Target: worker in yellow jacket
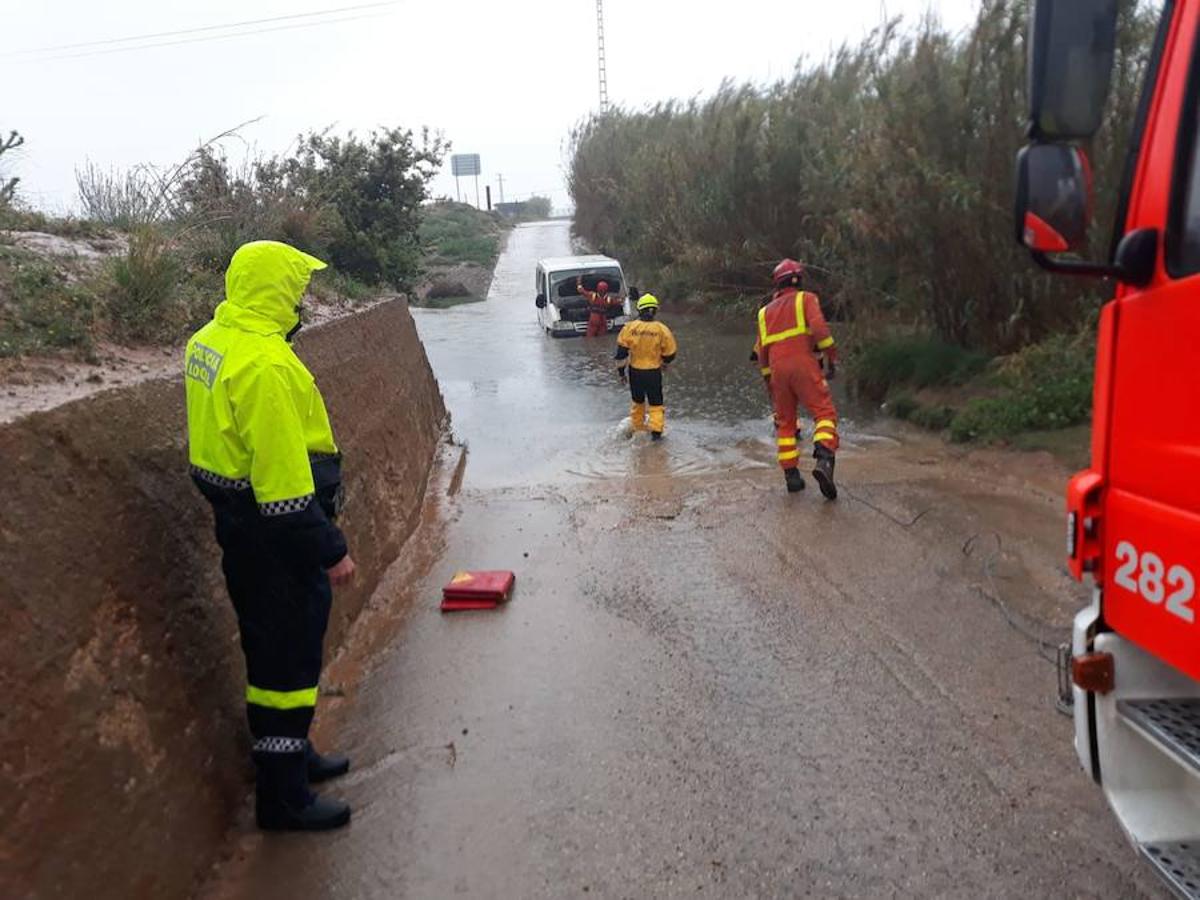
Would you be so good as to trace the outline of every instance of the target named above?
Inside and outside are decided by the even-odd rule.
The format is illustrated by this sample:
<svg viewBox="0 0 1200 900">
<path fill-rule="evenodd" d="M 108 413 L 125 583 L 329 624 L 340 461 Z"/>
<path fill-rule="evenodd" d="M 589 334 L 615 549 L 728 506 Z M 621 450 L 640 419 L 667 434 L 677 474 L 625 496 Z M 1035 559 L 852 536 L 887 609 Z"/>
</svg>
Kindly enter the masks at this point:
<svg viewBox="0 0 1200 900">
<path fill-rule="evenodd" d="M 246 702 L 257 772 L 256 811 L 259 827 L 270 830 L 326 830 L 349 822 L 349 805 L 312 794 L 308 784 L 342 774 L 350 768 L 347 758 L 320 756 L 307 738 L 316 703 L 324 637 L 332 602 L 331 584 L 347 584 L 356 570 L 336 521 L 341 498 L 341 460 L 323 400 L 309 371 L 289 346 L 300 325 L 300 303 L 313 272 L 327 267 L 319 260 L 283 243 L 260 241 L 244 245 L 234 254 L 226 274 L 226 299 L 217 307 L 214 318 L 187 342 L 185 364 L 189 452 L 192 479 L 213 508 L 226 583 L 237 614 L 248 679 Z"/>
<path fill-rule="evenodd" d="M 620 333 L 615 357 L 621 382 L 629 384 L 631 392 L 631 421 L 634 432 L 650 430 L 653 441 L 661 440 L 665 427 L 663 372 L 677 357 L 678 350 L 676 340 L 668 327 L 657 320 L 660 304 L 657 298 L 649 293 L 637 299 L 638 319 L 625 325 Z"/>
</svg>

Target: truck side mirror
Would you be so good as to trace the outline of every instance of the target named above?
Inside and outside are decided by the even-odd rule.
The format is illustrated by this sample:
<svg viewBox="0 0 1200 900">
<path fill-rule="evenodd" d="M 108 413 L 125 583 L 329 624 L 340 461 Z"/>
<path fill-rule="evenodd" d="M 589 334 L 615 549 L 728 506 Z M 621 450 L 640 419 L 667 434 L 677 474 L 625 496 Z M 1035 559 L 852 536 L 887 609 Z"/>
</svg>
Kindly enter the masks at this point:
<svg viewBox="0 0 1200 900">
<path fill-rule="evenodd" d="M 1093 137 L 1100 128 L 1112 78 L 1117 30 L 1118 0 L 1035 0 L 1030 15 L 1028 82 L 1030 136 L 1039 141 L 1085 140 Z"/>
<path fill-rule="evenodd" d="M 535 303 L 538 309 L 545 309 L 547 306 L 547 299 L 545 294 L 539 293 L 537 296 Z"/>
<path fill-rule="evenodd" d="M 1016 214 L 1017 241 L 1032 251 L 1042 253 L 1063 253 L 1085 249 L 1092 217 L 1092 179 L 1087 157 L 1079 147 L 1063 144 L 1034 144 L 1022 150 L 1018 156 Z"/>
</svg>

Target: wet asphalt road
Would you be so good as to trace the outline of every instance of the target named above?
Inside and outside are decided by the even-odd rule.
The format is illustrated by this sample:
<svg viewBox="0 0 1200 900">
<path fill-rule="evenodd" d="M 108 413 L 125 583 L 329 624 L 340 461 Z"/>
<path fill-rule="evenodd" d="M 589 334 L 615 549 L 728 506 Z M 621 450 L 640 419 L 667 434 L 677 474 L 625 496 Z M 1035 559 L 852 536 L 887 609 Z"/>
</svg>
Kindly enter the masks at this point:
<svg viewBox="0 0 1200 900">
<path fill-rule="evenodd" d="M 668 380 L 668 439 L 658 446 L 625 437 L 618 424 L 628 404 L 610 370 L 611 341 L 552 341 L 535 327 L 532 282 L 536 258 L 570 252 L 565 222 L 522 227 L 513 234 L 487 304 L 416 316 L 466 454 L 449 447 L 432 489 L 423 525 L 328 675 L 318 738 L 353 753 L 356 771 L 332 787 L 355 805 L 352 827 L 330 836 L 260 836 L 244 822 L 206 895 L 213 897 L 1089 897 L 1160 896 L 1074 760 L 1068 721 L 1053 710 L 1053 670 L 1046 657 L 1082 596 L 1059 570 L 1061 475 L 993 454 L 956 455 L 928 439 L 889 432 L 851 416 L 839 472 L 847 490 L 838 505 L 782 493 L 761 386 L 745 362 L 747 336 L 709 322 L 677 322 L 682 358 Z M 459 568 L 512 568 L 518 572 L 518 594 L 501 612 L 442 616 L 436 608 L 439 587 Z"/>
</svg>

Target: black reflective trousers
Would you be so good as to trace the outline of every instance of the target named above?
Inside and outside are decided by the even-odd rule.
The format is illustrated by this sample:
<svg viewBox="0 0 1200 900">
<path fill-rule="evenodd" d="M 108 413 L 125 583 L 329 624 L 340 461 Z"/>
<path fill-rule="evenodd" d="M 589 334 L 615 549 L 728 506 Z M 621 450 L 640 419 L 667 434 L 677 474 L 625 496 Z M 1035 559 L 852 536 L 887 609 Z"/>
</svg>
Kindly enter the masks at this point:
<svg viewBox="0 0 1200 900">
<path fill-rule="evenodd" d="M 247 672 L 247 712 L 250 731 L 256 740 L 267 738 L 307 738 L 315 707 L 315 693 L 322 666 L 323 645 L 332 603 L 332 590 L 324 567 L 309 554 L 297 553 L 295 542 L 285 529 L 273 529 L 261 518 L 249 492 L 219 491 L 200 485 L 214 509 L 216 538 L 222 550 L 222 567 L 230 597 L 236 611 Z M 299 692 L 313 691 L 311 702 L 301 701 Z"/>
<path fill-rule="evenodd" d="M 629 385 L 632 399 L 634 403 L 647 403 L 652 407 L 660 407 L 664 405 L 663 373 L 661 369 L 644 370 L 630 367 L 629 372 Z"/>
</svg>

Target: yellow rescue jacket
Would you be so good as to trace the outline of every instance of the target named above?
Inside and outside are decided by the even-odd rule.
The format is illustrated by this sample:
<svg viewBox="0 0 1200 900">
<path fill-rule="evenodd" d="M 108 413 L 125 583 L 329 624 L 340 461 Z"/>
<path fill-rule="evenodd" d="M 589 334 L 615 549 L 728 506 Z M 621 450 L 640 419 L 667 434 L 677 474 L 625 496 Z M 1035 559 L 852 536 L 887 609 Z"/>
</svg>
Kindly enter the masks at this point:
<svg viewBox="0 0 1200 900">
<path fill-rule="evenodd" d="M 670 330 L 666 325 L 656 320 L 648 321 L 639 319 L 625 325 L 618 338 L 618 346 L 628 351 L 630 365 L 633 369 L 644 370 L 653 370 L 662 368 L 663 364 L 673 361 L 678 352 L 677 343 Z M 618 360 L 623 357 L 619 353 Z"/>
<path fill-rule="evenodd" d="M 272 516 L 305 510 L 315 494 L 310 456 L 338 453 L 324 401 L 310 372 L 293 351 L 287 339 L 299 323 L 299 304 L 313 272 L 327 267 L 322 261 L 280 242 L 260 241 L 243 245 L 234 255 L 226 274 L 226 300 L 218 305 L 213 319 L 188 340 L 185 356 L 189 457 L 196 477 L 225 488 L 250 487 L 263 515 Z"/>
</svg>

